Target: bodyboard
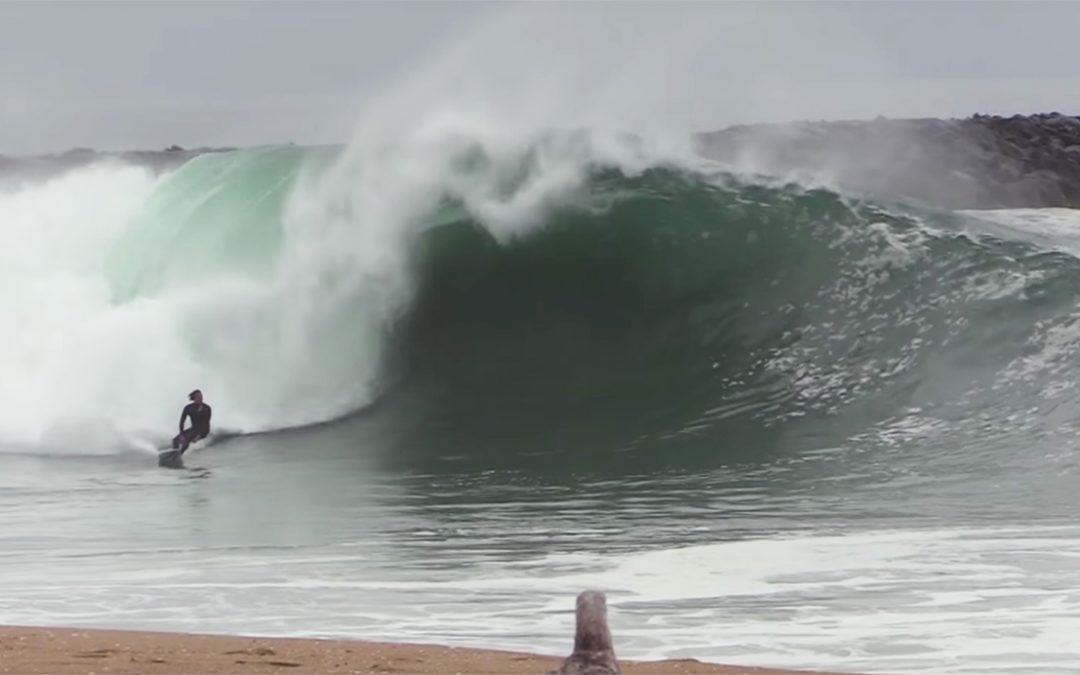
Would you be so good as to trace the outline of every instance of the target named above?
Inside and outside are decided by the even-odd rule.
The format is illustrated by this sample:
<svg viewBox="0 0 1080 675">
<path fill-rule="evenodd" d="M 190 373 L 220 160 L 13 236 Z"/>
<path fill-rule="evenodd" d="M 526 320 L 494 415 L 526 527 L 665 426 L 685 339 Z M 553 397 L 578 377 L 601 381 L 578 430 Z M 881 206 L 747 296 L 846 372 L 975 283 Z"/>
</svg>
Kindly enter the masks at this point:
<svg viewBox="0 0 1080 675">
<path fill-rule="evenodd" d="M 159 451 L 158 458 L 158 463 L 159 467 L 171 468 L 176 469 L 184 468 L 181 451 L 177 449 L 169 449 Z"/>
</svg>

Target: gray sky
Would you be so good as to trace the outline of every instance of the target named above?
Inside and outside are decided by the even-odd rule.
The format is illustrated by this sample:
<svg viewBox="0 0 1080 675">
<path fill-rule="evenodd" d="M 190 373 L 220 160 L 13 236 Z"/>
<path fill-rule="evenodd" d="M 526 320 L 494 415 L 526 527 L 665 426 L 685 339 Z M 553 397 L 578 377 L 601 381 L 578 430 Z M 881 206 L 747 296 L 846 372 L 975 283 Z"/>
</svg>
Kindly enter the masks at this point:
<svg viewBox="0 0 1080 675">
<path fill-rule="evenodd" d="M 76 146 L 115 148 L 346 141 L 365 116 L 415 117 L 448 101 L 480 100 L 497 114 L 542 123 L 578 122 L 713 128 L 732 123 L 767 120 L 1051 111 L 1080 113 L 1080 3 L 902 2 L 799 3 L 535 4 L 323 2 L 186 2 L 97 3 L 0 2 L 0 154 L 21 154 L 61 150 Z"/>
</svg>

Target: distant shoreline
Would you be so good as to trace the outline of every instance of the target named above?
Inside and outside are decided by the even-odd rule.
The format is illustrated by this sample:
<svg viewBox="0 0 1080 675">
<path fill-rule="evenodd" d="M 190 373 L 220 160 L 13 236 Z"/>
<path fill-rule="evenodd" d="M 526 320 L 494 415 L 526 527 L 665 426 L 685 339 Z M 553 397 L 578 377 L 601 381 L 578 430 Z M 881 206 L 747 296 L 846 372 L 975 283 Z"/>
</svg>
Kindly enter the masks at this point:
<svg viewBox="0 0 1080 675">
<path fill-rule="evenodd" d="M 563 657 L 446 646 L 322 639 L 252 637 L 140 631 L 0 626 L 0 673 L 73 675 L 91 673 L 138 673 L 168 675 L 184 673 L 328 673 L 414 673 L 418 675 L 449 673 L 474 674 L 540 674 L 557 667 Z M 620 661 L 624 673 L 747 675 L 806 675 L 811 672 L 721 665 L 685 659 L 644 662 Z"/>
</svg>

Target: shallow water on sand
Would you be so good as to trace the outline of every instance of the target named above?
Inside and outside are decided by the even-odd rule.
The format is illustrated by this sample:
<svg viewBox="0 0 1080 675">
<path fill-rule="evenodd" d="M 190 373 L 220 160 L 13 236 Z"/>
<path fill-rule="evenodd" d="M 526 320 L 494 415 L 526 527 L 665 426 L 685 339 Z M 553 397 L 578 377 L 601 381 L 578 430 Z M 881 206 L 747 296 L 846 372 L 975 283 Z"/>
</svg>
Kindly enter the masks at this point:
<svg viewBox="0 0 1080 675">
<path fill-rule="evenodd" d="M 88 457 L 0 454 L 0 621 L 9 623 L 421 641 L 561 653 L 570 645 L 573 596 L 585 587 L 607 590 L 619 656 L 626 658 L 688 657 L 734 663 L 883 672 L 1066 672 L 1080 667 L 1073 639 L 1080 624 L 1080 531 L 1068 513 L 1078 505 L 1074 467 L 1064 458 L 1036 492 L 1014 489 L 1005 472 L 990 469 L 964 481 L 939 480 L 924 460 L 888 458 L 850 448 L 724 466 L 705 473 L 599 476 L 467 470 L 453 452 L 440 453 L 424 474 L 396 468 L 392 457 L 359 452 L 342 438 L 360 439 L 373 422 L 361 419 L 289 434 L 234 439 L 188 454 L 186 470 L 159 469 L 149 454 Z"/>
</svg>

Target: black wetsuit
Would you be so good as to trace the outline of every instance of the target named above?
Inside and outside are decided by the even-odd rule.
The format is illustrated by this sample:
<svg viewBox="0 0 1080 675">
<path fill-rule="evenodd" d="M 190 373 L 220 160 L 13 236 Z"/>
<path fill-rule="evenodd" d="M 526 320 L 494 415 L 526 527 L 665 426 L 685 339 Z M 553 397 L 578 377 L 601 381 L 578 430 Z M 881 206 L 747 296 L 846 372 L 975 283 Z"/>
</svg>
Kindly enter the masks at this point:
<svg viewBox="0 0 1080 675">
<path fill-rule="evenodd" d="M 204 438 L 210 434 L 211 407 L 205 403 L 199 404 L 192 402 L 183 409 L 180 421 L 180 433 L 173 440 L 173 447 L 185 451 L 192 441 Z M 185 431 L 183 427 L 187 418 L 191 418 L 192 426 Z"/>
</svg>

